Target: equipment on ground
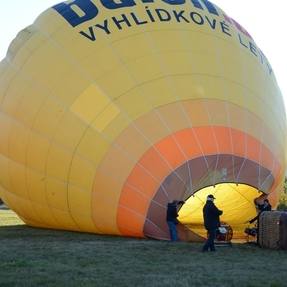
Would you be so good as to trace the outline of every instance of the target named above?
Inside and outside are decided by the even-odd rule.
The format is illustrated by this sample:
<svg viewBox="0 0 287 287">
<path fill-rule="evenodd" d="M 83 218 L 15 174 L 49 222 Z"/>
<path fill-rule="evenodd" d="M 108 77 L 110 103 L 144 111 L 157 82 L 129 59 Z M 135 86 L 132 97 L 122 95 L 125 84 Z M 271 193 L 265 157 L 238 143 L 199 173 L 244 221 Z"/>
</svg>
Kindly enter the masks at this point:
<svg viewBox="0 0 287 287">
<path fill-rule="evenodd" d="M 233 236 L 233 231 L 231 227 L 231 226 L 226 223 L 221 223 L 217 230 L 216 234 L 215 245 L 218 246 L 229 246 L 231 245 L 231 241 Z"/>
<path fill-rule="evenodd" d="M 260 247 L 274 249 L 283 249 L 287 250 L 287 212 L 275 211 L 266 211 L 261 214 L 259 218 L 258 227 L 258 243 Z"/>
</svg>

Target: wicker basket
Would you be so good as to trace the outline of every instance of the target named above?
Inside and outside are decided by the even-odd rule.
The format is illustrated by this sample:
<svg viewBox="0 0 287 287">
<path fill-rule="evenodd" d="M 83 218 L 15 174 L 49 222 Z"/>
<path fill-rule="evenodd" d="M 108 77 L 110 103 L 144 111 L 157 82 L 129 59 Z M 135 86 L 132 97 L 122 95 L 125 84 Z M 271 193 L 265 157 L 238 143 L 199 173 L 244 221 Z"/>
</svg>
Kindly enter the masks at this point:
<svg viewBox="0 0 287 287">
<path fill-rule="evenodd" d="M 264 248 L 277 249 L 287 249 L 287 212 L 273 211 L 266 211 L 261 214 L 259 218 L 258 225 L 258 242 L 260 246 Z"/>
</svg>

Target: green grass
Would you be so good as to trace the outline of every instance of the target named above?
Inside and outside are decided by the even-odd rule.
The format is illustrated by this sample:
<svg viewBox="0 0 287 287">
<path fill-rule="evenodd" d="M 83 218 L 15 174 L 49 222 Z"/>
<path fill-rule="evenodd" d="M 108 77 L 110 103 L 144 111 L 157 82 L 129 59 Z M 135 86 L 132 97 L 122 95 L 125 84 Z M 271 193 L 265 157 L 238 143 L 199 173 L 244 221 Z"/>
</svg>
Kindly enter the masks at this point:
<svg viewBox="0 0 287 287">
<path fill-rule="evenodd" d="M 140 239 L 136 239 L 48 230 L 31 228 L 23 225 L 11 211 L 0 210 L 0 277 L 0 287 L 17 286 L 25 287 L 32 286 L 55 286 L 59 287 L 66 286 L 72 287 L 91 286 L 119 286 L 210 286 L 215 287 L 230 286 L 287 286 L 287 251 L 279 251 L 265 250 L 249 244 L 233 244 L 233 247 L 219 247 L 216 253 L 200 253 L 201 244 L 183 243 L 174 243 Z"/>
</svg>

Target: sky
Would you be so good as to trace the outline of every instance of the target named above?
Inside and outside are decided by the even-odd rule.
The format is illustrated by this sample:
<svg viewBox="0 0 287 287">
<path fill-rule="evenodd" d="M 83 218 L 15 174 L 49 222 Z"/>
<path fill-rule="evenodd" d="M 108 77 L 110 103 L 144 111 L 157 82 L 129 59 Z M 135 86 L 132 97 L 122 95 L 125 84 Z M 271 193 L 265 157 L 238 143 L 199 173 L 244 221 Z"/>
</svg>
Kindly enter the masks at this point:
<svg viewBox="0 0 287 287">
<path fill-rule="evenodd" d="M 277 81 L 283 95 L 285 103 L 285 107 L 287 107 L 287 52 L 286 25 L 285 21 L 287 6 L 287 0 L 213 0 L 212 2 L 216 4 L 226 12 L 229 16 L 233 18 L 248 30 L 257 44 L 267 57 L 276 75 Z M 6 52 L 10 43 L 15 37 L 20 30 L 31 24 L 40 13 L 47 8 L 52 6 L 62 1 L 58 0 L 0 0 L 0 60 L 5 57 Z"/>
</svg>

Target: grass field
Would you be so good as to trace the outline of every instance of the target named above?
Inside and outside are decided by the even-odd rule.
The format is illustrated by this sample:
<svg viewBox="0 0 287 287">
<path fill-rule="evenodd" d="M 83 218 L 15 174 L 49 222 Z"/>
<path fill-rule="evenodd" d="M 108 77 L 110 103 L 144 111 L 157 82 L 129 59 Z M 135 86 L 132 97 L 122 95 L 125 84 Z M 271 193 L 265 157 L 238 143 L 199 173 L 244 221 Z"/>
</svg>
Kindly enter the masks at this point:
<svg viewBox="0 0 287 287">
<path fill-rule="evenodd" d="M 249 244 L 235 244 L 231 247 L 219 247 L 215 253 L 200 253 L 201 244 L 183 243 L 175 243 L 138 239 L 123 238 L 117 237 L 38 229 L 27 227 L 9 210 L 0 210 L 0 287 L 17 286 L 22 287 L 35 286 L 39 287 L 86 286 L 146 286 L 210 286 L 214 287 L 231 286 L 287 286 L 287 251 L 264 250 Z"/>
</svg>

